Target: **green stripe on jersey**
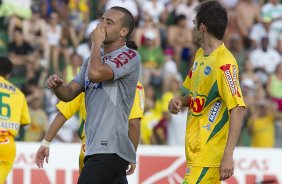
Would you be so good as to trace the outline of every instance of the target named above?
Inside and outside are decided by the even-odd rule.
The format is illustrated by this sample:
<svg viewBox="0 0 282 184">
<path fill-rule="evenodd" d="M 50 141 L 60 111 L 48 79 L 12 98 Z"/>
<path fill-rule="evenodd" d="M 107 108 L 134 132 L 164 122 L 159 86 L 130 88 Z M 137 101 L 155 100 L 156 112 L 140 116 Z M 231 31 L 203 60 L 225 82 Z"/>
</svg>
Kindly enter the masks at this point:
<svg viewBox="0 0 282 184">
<path fill-rule="evenodd" d="M 206 101 L 204 107 L 205 109 L 209 104 L 211 102 L 217 97 L 219 96 L 217 81 L 216 80 L 210 90 L 209 95 L 208 93 Z"/>
<path fill-rule="evenodd" d="M 78 131 L 78 135 L 80 139 L 82 139 L 82 135 L 84 127 L 85 121 L 82 117 L 82 122 L 80 124 Z"/>
<path fill-rule="evenodd" d="M 204 167 L 202 170 L 202 171 L 196 183 L 197 184 L 199 184 L 206 174 L 209 168 L 208 167 Z"/>
<path fill-rule="evenodd" d="M 221 119 L 214 128 L 209 137 L 206 143 L 208 143 L 208 141 L 214 137 L 223 127 L 227 122 L 228 120 L 228 109 L 226 109 L 223 114 L 223 115 Z"/>
</svg>

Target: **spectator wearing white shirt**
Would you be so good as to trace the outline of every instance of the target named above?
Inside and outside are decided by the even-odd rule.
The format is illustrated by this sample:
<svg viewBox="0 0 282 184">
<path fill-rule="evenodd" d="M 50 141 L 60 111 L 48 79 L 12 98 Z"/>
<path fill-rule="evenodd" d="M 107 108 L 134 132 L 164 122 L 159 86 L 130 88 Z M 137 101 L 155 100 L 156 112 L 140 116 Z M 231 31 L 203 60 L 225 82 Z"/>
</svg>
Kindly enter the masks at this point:
<svg viewBox="0 0 282 184">
<path fill-rule="evenodd" d="M 195 14 L 194 10 L 195 8 L 198 4 L 198 0 L 186 0 L 184 1 L 178 5 L 177 6 L 175 11 L 176 15 L 185 15 L 187 24 L 187 28 L 192 29 L 194 25 L 193 22 L 194 16 L 195 18 Z"/>
<path fill-rule="evenodd" d="M 142 4 L 141 5 L 142 12 L 147 12 L 153 19 L 154 23 L 159 23 L 160 16 L 163 12 L 165 9 L 165 7 L 164 2 L 163 2 L 159 0 L 148 0 L 146 1 Z"/>
<path fill-rule="evenodd" d="M 255 71 L 266 72 L 267 74 L 271 74 L 274 72 L 277 65 L 281 60 L 281 57 L 277 50 L 274 49 L 268 46 L 269 44 L 268 37 L 263 37 L 261 40 L 261 47 L 259 47 L 251 52 L 250 55 L 250 59 L 254 68 Z M 264 83 L 267 81 L 261 81 Z"/>
<path fill-rule="evenodd" d="M 261 12 L 263 16 L 270 16 L 272 20 L 271 24 L 271 28 L 269 28 L 273 31 L 272 35 L 276 37 L 276 40 L 278 40 L 282 33 L 282 4 L 278 2 L 280 1 L 278 0 L 269 0 L 263 7 L 262 5 L 262 10 Z M 277 44 L 277 43 L 278 42 L 274 43 L 274 48 L 276 48 Z"/>
<path fill-rule="evenodd" d="M 275 48 L 277 44 L 277 38 L 273 32 L 270 28 L 272 20 L 273 19 L 269 16 L 265 16 L 267 15 L 263 16 L 262 15 L 261 22 L 254 24 L 251 28 L 249 35 L 250 41 L 251 39 L 251 44 L 252 48 L 257 48 L 260 44 L 261 38 L 267 36 L 269 39 L 269 46 L 272 46 L 270 47 Z"/>
</svg>

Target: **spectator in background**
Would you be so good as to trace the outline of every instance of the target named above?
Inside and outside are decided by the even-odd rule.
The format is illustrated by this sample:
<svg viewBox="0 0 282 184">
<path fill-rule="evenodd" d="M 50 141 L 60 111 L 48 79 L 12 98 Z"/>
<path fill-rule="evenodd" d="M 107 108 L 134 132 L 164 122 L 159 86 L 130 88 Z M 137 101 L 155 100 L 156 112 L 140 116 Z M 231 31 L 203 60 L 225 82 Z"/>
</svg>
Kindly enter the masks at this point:
<svg viewBox="0 0 282 184">
<path fill-rule="evenodd" d="M 48 61 L 51 61 L 53 71 L 59 74 L 61 74 L 61 72 L 59 69 L 59 63 L 60 47 L 60 43 L 62 32 L 62 28 L 60 24 L 59 23 L 59 18 L 57 13 L 56 12 L 52 12 L 50 15 L 49 20 L 47 27 L 46 33 L 47 43 L 48 58 L 45 64 L 45 66 L 48 70 L 50 67 L 50 62 Z M 67 60 L 66 63 L 68 62 Z"/>
<path fill-rule="evenodd" d="M 70 21 L 69 28 L 70 36 L 72 43 L 72 44 L 75 49 L 83 40 L 87 25 L 88 25 L 89 19 L 89 13 L 88 4 L 87 0 L 78 0 L 80 1 L 74 0 L 70 0 L 69 3 L 69 23 Z"/>
<path fill-rule="evenodd" d="M 141 143 L 144 144 L 152 144 L 153 128 L 160 120 L 162 115 L 161 110 L 161 105 L 160 100 L 157 99 L 157 96 L 153 86 L 151 85 L 147 85 L 145 88 L 145 103 L 144 116 L 142 120 L 141 121 Z"/>
<path fill-rule="evenodd" d="M 255 4 L 253 0 L 240 0 L 237 5 L 235 10 L 237 15 L 237 19 L 239 28 L 240 34 L 244 39 L 248 39 L 249 32 L 251 28 L 256 22 L 260 21 L 260 7 L 256 4 Z"/>
<path fill-rule="evenodd" d="M 78 74 L 81 66 L 83 62 L 83 60 L 81 56 L 77 53 L 76 54 L 75 52 L 71 54 L 70 59 L 70 63 L 67 64 L 63 71 L 63 78 L 66 83 L 67 84 L 71 82 L 74 77 Z"/>
<path fill-rule="evenodd" d="M 173 50 L 170 48 L 166 48 L 164 52 L 165 57 L 165 61 L 164 64 L 162 76 L 165 81 L 166 79 L 166 78 L 171 76 L 173 75 L 177 75 L 179 73 L 178 70 L 176 63 L 173 59 Z"/>
<path fill-rule="evenodd" d="M 135 32 L 134 33 L 134 39 L 138 47 L 139 47 L 144 44 L 145 40 L 145 32 L 150 31 L 150 32 L 154 32 L 155 36 L 154 41 L 154 46 L 159 47 L 161 46 L 161 40 L 160 42 L 161 37 L 160 35 L 160 31 L 157 25 L 153 22 L 153 18 L 146 12 L 145 12 L 142 19 L 141 18 L 140 26 L 136 28 Z"/>
<path fill-rule="evenodd" d="M 191 30 L 193 29 L 193 20 L 195 16 L 194 12 L 194 8 L 198 5 L 198 0 L 185 0 L 176 6 L 175 11 L 176 16 L 183 15 L 185 15 L 186 19 L 186 27 Z"/>
<path fill-rule="evenodd" d="M 275 123 L 277 119 L 282 119 L 282 114 L 277 112 L 276 106 L 264 97 L 261 97 L 255 104 L 255 105 L 251 107 L 251 115 L 248 122 L 248 128 L 250 133 L 251 139 L 251 146 L 254 147 L 264 147 L 273 148 L 275 145 Z"/>
<path fill-rule="evenodd" d="M 178 15 L 175 20 L 175 24 L 168 27 L 167 39 L 168 41 L 168 46 L 172 48 L 174 52 L 174 59 L 178 67 L 179 69 L 181 61 L 185 61 L 185 62 L 189 63 L 191 58 L 191 50 L 193 49 L 192 36 L 192 30 L 187 28 L 186 23 L 186 19 L 185 15 Z"/>
<path fill-rule="evenodd" d="M 282 33 L 282 4 L 278 1 L 280 0 L 269 0 L 267 3 L 262 6 L 261 11 L 262 16 L 270 16 L 272 21 L 270 29 L 272 30 L 272 35 L 274 38 L 274 40 L 277 41 L 273 43 L 272 47 L 275 48 L 277 47 L 277 42 L 280 38 Z"/>
<path fill-rule="evenodd" d="M 165 9 L 164 3 L 162 1 L 156 0 L 144 0 L 146 1 L 142 2 L 141 7 L 143 13 L 146 14 L 146 13 L 150 15 L 151 16 L 154 23 L 157 24 L 159 23 L 159 20 L 161 15 Z"/>
<path fill-rule="evenodd" d="M 241 74 L 244 70 L 244 65 L 247 59 L 247 55 L 248 55 L 246 51 L 244 50 L 244 46 L 243 41 L 241 36 L 237 34 L 233 34 L 235 35 L 230 36 L 229 44 L 229 48 L 231 52 L 234 56 L 236 60 L 238 65 L 239 71 Z"/>
<path fill-rule="evenodd" d="M 272 101 L 276 103 L 279 111 L 282 112 L 282 63 L 280 62 L 277 66 L 274 73 L 270 75 L 269 79 L 267 83 L 267 93 L 271 99 Z"/>
<path fill-rule="evenodd" d="M 23 34 L 21 29 L 17 28 L 14 30 L 13 37 L 14 37 L 13 41 L 8 44 L 8 54 L 11 59 L 13 63 L 14 67 L 12 74 L 12 77 L 19 77 L 23 79 L 25 79 L 27 75 L 27 73 L 32 73 L 33 71 L 33 66 L 36 62 L 40 62 L 35 60 L 36 56 L 36 54 L 30 44 L 24 40 Z"/>
<path fill-rule="evenodd" d="M 164 60 L 164 56 L 163 51 L 160 46 L 155 45 L 155 39 L 157 39 L 157 35 L 151 30 L 147 30 L 144 34 L 144 39 L 145 39 L 144 43 L 138 50 L 140 54 L 141 58 L 141 62 L 143 67 L 142 70 L 143 74 L 142 75 L 142 82 L 146 87 L 150 82 L 155 86 L 160 86 L 161 82 L 162 66 L 163 68 Z"/>
<path fill-rule="evenodd" d="M 43 52 L 44 59 L 47 59 L 46 46 L 46 22 L 45 20 L 41 18 L 40 11 L 40 7 L 36 5 L 31 6 L 32 14 L 31 18 L 23 21 L 22 29 L 23 31 L 24 40 L 28 42 L 35 50 L 40 50 L 42 54 Z"/>
<path fill-rule="evenodd" d="M 181 95 L 180 92 L 180 87 L 182 83 L 182 80 L 180 74 L 175 74 L 177 75 L 171 75 L 166 77 L 165 81 L 163 83 L 163 94 L 161 98 L 162 112 L 162 118 L 158 123 L 153 129 L 154 134 L 153 139 L 156 143 L 161 144 L 167 144 L 169 140 L 169 144 L 175 144 L 175 145 L 183 143 L 182 145 L 184 145 L 185 140 L 185 136 L 186 118 L 187 114 L 182 114 L 185 112 L 187 113 L 187 108 L 185 108 L 181 109 L 180 117 L 171 117 L 174 116 L 170 114 L 167 108 L 167 106 L 170 100 L 176 97 Z M 179 118 L 180 121 L 174 121 L 178 118 Z M 179 132 L 175 130 L 183 130 Z M 182 118 L 185 117 L 184 119 Z"/>
<path fill-rule="evenodd" d="M 29 106 L 31 122 L 29 126 L 26 127 L 24 135 L 24 141 L 33 142 L 38 142 L 42 140 L 47 129 L 48 123 L 48 118 L 46 114 L 42 108 L 43 102 L 43 93 L 40 94 L 42 95 L 37 95 L 33 98 L 29 100 Z"/>
<path fill-rule="evenodd" d="M 273 49 L 274 48 L 269 47 L 269 41 L 268 37 L 262 37 L 261 40 L 261 46 L 254 50 L 250 53 L 250 61 L 251 61 L 255 71 L 260 73 L 257 74 L 262 76 L 266 74 L 271 74 L 274 72 L 277 65 L 281 60 L 281 57 L 277 50 Z M 266 81 L 262 81 L 263 84 L 266 84 Z M 263 80 L 265 79 L 261 77 L 260 79 Z"/>
<path fill-rule="evenodd" d="M 255 49 L 261 46 L 261 39 L 264 37 L 268 37 L 269 39 L 269 45 L 273 48 L 275 49 L 276 45 L 277 39 L 270 28 L 272 19 L 271 18 L 270 16 L 265 15 L 263 16 L 262 16 L 261 20 L 262 21 L 252 25 L 251 30 L 250 28 L 249 38 L 251 41 L 251 48 Z"/>
</svg>

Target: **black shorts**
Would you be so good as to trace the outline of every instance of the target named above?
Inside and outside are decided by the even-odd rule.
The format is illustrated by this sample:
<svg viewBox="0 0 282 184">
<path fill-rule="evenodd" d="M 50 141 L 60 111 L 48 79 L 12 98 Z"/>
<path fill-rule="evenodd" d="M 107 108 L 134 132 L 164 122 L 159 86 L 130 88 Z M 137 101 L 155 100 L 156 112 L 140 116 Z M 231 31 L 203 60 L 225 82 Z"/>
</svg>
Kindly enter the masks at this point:
<svg viewBox="0 0 282 184">
<path fill-rule="evenodd" d="M 120 157 L 116 154 L 93 154 L 95 155 L 86 156 L 84 160 L 84 166 L 81 172 L 80 176 L 78 180 L 78 184 L 120 184 L 123 179 L 124 182 L 124 176 L 126 180 L 126 170 L 128 166 L 129 162 Z"/>
</svg>

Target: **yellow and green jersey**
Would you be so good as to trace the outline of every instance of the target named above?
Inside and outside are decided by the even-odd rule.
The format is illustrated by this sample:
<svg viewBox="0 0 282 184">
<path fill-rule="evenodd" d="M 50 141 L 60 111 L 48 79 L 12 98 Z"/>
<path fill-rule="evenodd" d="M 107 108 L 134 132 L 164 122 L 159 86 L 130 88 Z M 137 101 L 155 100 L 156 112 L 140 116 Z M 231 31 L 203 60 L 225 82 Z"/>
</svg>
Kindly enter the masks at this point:
<svg viewBox="0 0 282 184">
<path fill-rule="evenodd" d="M 236 60 L 223 43 L 221 46 L 214 51 L 211 55 L 207 56 L 204 55 L 204 50 L 201 48 L 197 51 L 194 63 L 185 80 L 183 86 L 188 89 L 189 93 L 188 111 L 187 125 L 185 143 L 186 141 L 186 153 L 187 165 L 201 166 L 206 167 L 219 167 L 227 141 L 229 126 L 230 114 L 230 110 L 238 106 L 245 106 L 240 87 L 238 77 L 238 68 Z"/>
<path fill-rule="evenodd" d="M 29 123 L 30 123 L 30 117 L 28 109 L 28 107 L 26 99 L 24 95 L 18 88 L 2 77 L 0 75 L 0 135 L 5 135 L 9 134 L 13 136 L 14 138 L 18 133 L 18 131 L 20 127 L 20 125 L 25 125 Z"/>
<path fill-rule="evenodd" d="M 63 114 L 66 119 L 68 119 L 78 112 L 79 112 L 80 125 L 78 130 L 78 134 L 82 141 L 82 143 L 85 143 L 85 134 L 84 127 L 86 116 L 85 99 L 85 95 L 86 94 L 82 93 L 81 94 L 76 97 L 76 98 L 69 102 L 64 102 L 60 101 L 57 105 L 58 110 Z M 143 118 L 144 108 L 144 89 L 141 83 L 139 82 L 138 81 L 136 88 L 135 98 L 134 101 L 129 117 L 129 119 Z"/>
</svg>

